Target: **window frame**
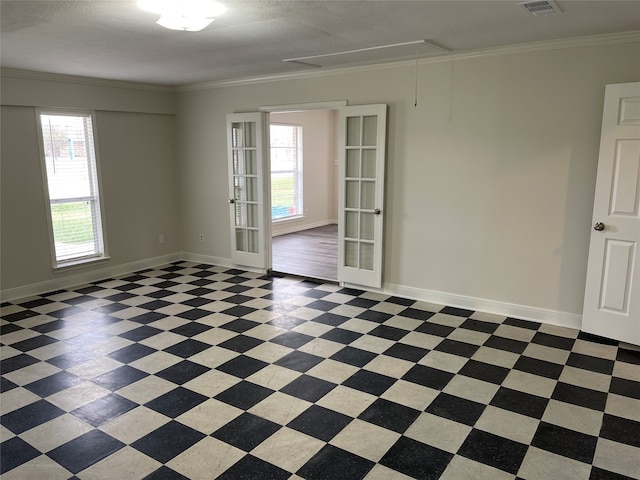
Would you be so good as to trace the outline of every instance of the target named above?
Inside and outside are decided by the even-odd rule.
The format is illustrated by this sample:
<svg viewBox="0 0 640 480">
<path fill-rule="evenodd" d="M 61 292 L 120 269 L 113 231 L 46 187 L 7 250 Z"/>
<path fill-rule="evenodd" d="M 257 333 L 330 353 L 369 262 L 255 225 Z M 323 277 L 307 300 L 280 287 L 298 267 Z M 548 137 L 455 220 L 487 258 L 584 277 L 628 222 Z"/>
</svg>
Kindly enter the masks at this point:
<svg viewBox="0 0 640 480">
<path fill-rule="evenodd" d="M 36 108 L 37 137 L 40 155 L 46 218 L 52 267 L 54 271 L 83 266 L 104 261 L 109 259 L 106 238 L 106 231 L 99 151 L 96 116 L 93 110 L 67 108 Z M 80 255 L 75 257 L 58 260 L 56 249 L 51 206 L 55 204 L 65 203 L 64 201 L 56 200 L 52 201 L 50 194 L 46 160 L 46 153 L 44 141 L 44 129 L 41 121 L 43 115 L 89 118 L 91 123 L 91 132 L 83 132 L 92 134 L 93 152 L 93 161 L 90 167 L 93 171 L 93 178 L 89 180 L 93 184 L 90 198 L 93 203 L 93 210 L 92 215 L 96 216 L 92 223 L 96 237 L 97 252 L 89 255 Z M 72 200 L 75 198 L 70 196 L 68 200 Z"/>
<path fill-rule="evenodd" d="M 274 173 L 287 173 L 292 172 L 298 180 L 297 184 L 294 179 L 294 190 L 297 190 L 296 194 L 298 199 L 299 212 L 293 215 L 288 215 L 283 217 L 273 218 L 273 210 L 270 215 L 270 219 L 272 223 L 282 222 L 304 218 L 304 132 L 303 125 L 294 123 L 276 122 L 271 122 L 268 126 L 282 126 L 295 128 L 297 131 L 298 145 L 294 148 L 297 150 L 296 159 L 296 169 L 293 170 L 273 171 L 273 162 L 270 161 L 269 181 L 272 187 L 272 179 Z M 269 148 L 270 158 L 272 157 L 271 153 L 274 148 L 292 148 L 290 147 L 274 147 L 270 144 Z M 270 202 L 272 205 L 273 197 L 273 188 L 271 188 L 271 195 Z"/>
</svg>

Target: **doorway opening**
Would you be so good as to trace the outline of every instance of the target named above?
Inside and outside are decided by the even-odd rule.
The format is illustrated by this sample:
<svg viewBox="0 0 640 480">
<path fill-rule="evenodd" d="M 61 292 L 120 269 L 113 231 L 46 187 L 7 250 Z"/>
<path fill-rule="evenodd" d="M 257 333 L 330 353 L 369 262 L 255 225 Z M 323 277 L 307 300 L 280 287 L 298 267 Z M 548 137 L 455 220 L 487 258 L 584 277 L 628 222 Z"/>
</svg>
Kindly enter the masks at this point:
<svg viewBox="0 0 640 480">
<path fill-rule="evenodd" d="M 270 116 L 271 220 L 272 224 L 271 255 L 273 272 L 331 281 L 337 281 L 338 249 L 338 109 L 303 109 L 292 111 L 271 111 Z"/>
</svg>

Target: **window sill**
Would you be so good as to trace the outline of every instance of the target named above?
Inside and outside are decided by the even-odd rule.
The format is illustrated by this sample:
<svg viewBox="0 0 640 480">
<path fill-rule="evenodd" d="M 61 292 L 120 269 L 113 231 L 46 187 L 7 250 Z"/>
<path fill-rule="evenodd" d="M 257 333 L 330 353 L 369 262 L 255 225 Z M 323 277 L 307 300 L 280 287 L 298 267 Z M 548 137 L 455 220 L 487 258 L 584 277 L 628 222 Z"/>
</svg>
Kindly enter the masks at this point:
<svg viewBox="0 0 640 480">
<path fill-rule="evenodd" d="M 107 256 L 96 256 L 98 257 L 93 257 L 78 259 L 76 259 L 58 263 L 53 266 L 53 269 L 55 273 L 76 269 L 88 266 L 94 264 L 101 263 L 111 259 L 111 257 Z"/>
<path fill-rule="evenodd" d="M 272 219 L 272 224 L 277 224 L 290 222 L 298 220 L 301 220 L 305 218 L 305 215 L 295 215 L 297 216 L 292 216 L 275 219 Z"/>
</svg>

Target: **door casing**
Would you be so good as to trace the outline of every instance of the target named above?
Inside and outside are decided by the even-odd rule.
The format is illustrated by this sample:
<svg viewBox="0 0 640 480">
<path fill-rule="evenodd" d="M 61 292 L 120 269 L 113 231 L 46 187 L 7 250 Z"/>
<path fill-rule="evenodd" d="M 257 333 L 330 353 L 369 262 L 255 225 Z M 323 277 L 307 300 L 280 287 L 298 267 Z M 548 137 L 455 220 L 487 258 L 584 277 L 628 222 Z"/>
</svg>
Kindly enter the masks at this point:
<svg viewBox="0 0 640 480">
<path fill-rule="evenodd" d="M 286 112 L 306 110 L 329 109 L 335 109 L 340 110 L 347 107 L 347 101 L 341 101 L 321 102 L 265 106 L 259 107 L 259 112 L 267 114 L 265 124 L 269 125 L 268 113 L 275 112 Z M 264 196 L 262 202 L 265 206 L 261 210 L 264 216 L 261 229 L 264 233 L 266 224 L 270 221 L 270 216 L 266 216 L 270 209 L 270 185 L 266 178 L 266 172 L 270 171 L 270 161 L 268 152 L 265 152 L 265 159 L 263 165 L 263 184 L 261 190 Z M 272 268 L 272 247 L 271 228 L 269 228 L 268 235 L 265 234 L 261 244 L 264 245 L 264 271 L 268 270 Z M 382 197 L 376 200 L 378 210 L 383 209 L 384 197 L 384 164 L 383 162 L 381 187 Z M 385 105 L 384 124 L 384 137 L 382 143 L 382 153 L 386 157 L 386 107 Z M 369 286 L 375 288 L 379 288 L 381 284 L 380 280 L 362 286 Z M 379 254 L 380 276 L 381 274 L 381 268 L 382 250 Z M 339 226 L 343 221 L 342 216 L 342 212 L 339 212 Z M 378 249 L 382 249 L 382 237 L 380 237 Z M 378 215 L 377 221 L 382 225 L 383 219 Z M 339 283 L 346 284 L 343 280 L 339 278 Z M 380 232 L 384 233 L 381 227 Z M 351 281 L 345 282 L 351 284 Z"/>
</svg>

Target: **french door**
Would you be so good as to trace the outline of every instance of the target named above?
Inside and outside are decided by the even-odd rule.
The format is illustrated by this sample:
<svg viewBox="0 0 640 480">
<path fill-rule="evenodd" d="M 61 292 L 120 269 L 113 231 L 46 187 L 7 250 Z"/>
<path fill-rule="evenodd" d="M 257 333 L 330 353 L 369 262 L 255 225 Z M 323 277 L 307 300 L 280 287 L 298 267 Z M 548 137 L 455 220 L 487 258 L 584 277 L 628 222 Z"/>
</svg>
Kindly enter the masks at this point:
<svg viewBox="0 0 640 480">
<path fill-rule="evenodd" d="M 384 217 L 384 181 L 386 150 L 386 105 L 345 106 L 339 109 L 339 183 L 338 214 L 338 281 L 343 284 L 365 287 L 380 288 L 382 284 Z M 265 270 L 271 267 L 270 248 L 271 235 L 270 176 L 268 122 L 267 113 L 248 113 L 244 114 L 228 114 L 227 119 L 229 170 L 229 191 L 232 262 L 237 265 Z"/>
<path fill-rule="evenodd" d="M 345 106 L 339 111 L 339 182 L 338 267 L 338 280 L 343 283 L 380 288 L 382 283 L 384 198 L 384 181 L 386 150 L 386 105 Z"/>
<path fill-rule="evenodd" d="M 264 270 L 268 268 L 268 251 L 266 241 L 271 235 L 270 220 L 266 213 L 270 208 L 270 199 L 266 194 L 269 190 L 269 176 L 265 177 L 269 149 L 268 120 L 266 113 L 227 114 L 227 129 L 230 225 L 231 237 L 231 259 L 235 265 Z"/>
</svg>

